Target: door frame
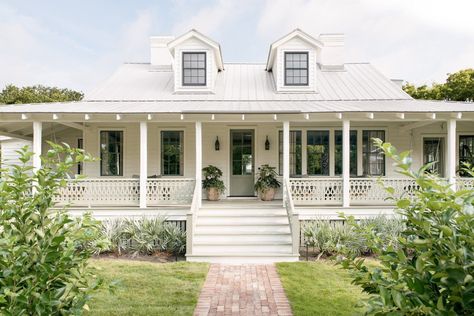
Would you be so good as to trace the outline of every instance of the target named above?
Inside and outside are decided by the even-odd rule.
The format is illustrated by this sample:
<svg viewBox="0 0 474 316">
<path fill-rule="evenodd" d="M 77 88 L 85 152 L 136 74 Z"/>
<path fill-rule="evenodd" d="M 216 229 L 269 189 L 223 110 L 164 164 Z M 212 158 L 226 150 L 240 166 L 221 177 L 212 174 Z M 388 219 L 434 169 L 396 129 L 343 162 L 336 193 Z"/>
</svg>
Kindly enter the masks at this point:
<svg viewBox="0 0 474 316">
<path fill-rule="evenodd" d="M 255 169 L 256 163 L 256 142 L 257 138 L 256 131 L 256 127 L 252 126 L 245 126 L 239 127 L 229 127 L 229 132 L 228 137 L 229 143 L 229 147 L 228 154 L 229 152 L 228 160 L 229 166 L 228 171 L 229 169 L 228 176 L 228 197 L 256 197 L 255 190 L 252 195 L 242 195 L 244 196 L 236 195 L 231 195 L 231 190 L 232 166 L 233 168 L 232 159 L 232 148 L 233 150 L 232 134 L 234 131 L 239 132 L 246 132 L 250 131 L 252 134 L 252 174 L 251 176 L 253 181 L 251 182 L 254 183 L 255 181 L 255 177 L 256 173 Z"/>
</svg>

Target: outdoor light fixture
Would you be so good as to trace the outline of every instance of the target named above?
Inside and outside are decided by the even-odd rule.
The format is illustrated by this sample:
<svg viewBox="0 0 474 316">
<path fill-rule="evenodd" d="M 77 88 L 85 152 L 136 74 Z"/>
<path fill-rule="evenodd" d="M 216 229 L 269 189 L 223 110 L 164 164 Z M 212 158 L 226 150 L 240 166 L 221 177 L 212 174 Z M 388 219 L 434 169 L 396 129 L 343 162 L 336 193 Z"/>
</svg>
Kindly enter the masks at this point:
<svg viewBox="0 0 474 316">
<path fill-rule="evenodd" d="M 268 138 L 268 134 L 266 137 L 265 146 L 265 150 L 269 150 L 270 148 L 270 143 Z"/>
<path fill-rule="evenodd" d="M 216 140 L 214 145 L 215 147 L 215 151 L 219 151 L 220 149 L 220 143 L 217 135 Z"/>
</svg>

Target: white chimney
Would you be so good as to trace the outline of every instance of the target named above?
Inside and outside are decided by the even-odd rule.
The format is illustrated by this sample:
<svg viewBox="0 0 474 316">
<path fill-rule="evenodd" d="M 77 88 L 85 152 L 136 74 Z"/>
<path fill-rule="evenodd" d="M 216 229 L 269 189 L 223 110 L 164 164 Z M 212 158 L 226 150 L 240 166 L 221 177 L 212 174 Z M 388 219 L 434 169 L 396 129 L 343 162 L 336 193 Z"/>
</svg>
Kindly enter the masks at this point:
<svg viewBox="0 0 474 316">
<path fill-rule="evenodd" d="M 323 70 L 344 70 L 345 55 L 344 52 L 344 44 L 345 38 L 344 34 L 321 34 L 319 37 L 320 40 L 324 45 L 322 49 L 320 61 L 322 71 Z"/>
<path fill-rule="evenodd" d="M 167 46 L 168 43 L 174 40 L 174 36 L 154 36 L 150 38 L 150 61 L 151 65 L 158 66 L 167 67 L 171 67 L 173 63 L 173 59 L 171 54 Z"/>
</svg>

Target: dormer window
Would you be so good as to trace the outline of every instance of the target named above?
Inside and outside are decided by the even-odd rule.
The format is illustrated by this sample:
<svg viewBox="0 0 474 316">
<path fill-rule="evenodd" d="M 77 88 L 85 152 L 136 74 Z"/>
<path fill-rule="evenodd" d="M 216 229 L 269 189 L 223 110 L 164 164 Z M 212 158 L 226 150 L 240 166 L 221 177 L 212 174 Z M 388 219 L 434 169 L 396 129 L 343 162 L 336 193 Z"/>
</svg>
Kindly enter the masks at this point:
<svg viewBox="0 0 474 316">
<path fill-rule="evenodd" d="M 285 86 L 308 86 L 308 52 L 285 52 Z"/>
<path fill-rule="evenodd" d="M 206 52 L 183 52 L 183 62 L 182 67 L 183 71 L 182 84 L 184 86 L 206 86 Z"/>
</svg>

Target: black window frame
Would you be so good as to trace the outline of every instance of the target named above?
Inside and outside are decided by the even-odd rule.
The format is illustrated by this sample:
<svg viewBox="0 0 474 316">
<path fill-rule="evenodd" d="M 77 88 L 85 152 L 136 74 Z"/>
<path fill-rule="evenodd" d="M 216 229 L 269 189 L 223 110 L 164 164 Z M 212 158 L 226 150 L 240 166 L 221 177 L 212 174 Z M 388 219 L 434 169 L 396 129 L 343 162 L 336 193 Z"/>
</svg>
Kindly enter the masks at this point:
<svg viewBox="0 0 474 316">
<path fill-rule="evenodd" d="M 306 51 L 289 51 L 284 53 L 284 78 L 285 86 L 308 86 L 309 84 L 309 53 Z M 306 68 L 300 68 L 290 67 L 292 68 L 287 67 L 287 56 L 290 55 L 302 55 L 302 54 L 306 55 Z M 289 70 L 306 70 L 306 83 L 288 83 L 287 71 Z M 301 75 L 300 78 L 302 77 Z"/>
<path fill-rule="evenodd" d="M 458 143 L 459 145 L 458 152 L 459 174 L 462 177 L 473 177 L 468 173 L 463 170 L 464 166 L 464 162 L 471 164 L 471 166 L 474 166 L 474 134 L 467 134 L 465 135 L 459 135 Z M 471 143 L 468 145 L 464 144 L 468 141 Z M 465 155 L 466 152 L 469 152 L 470 156 Z M 463 145 L 468 147 L 463 148 Z"/>
<path fill-rule="evenodd" d="M 169 177 L 178 176 L 183 176 L 184 174 L 184 130 L 162 130 L 160 133 L 160 161 L 161 159 L 160 168 L 160 172 L 161 176 L 166 176 L 164 177 L 171 176 Z M 165 133 L 178 133 L 179 137 L 179 161 L 178 165 L 179 171 L 178 173 L 169 173 L 170 168 L 165 168 L 164 145 L 164 139 Z"/>
<path fill-rule="evenodd" d="M 109 177 L 123 177 L 124 173 L 123 167 L 124 163 L 123 161 L 124 157 L 124 131 L 122 130 L 100 130 L 99 135 L 99 141 L 100 161 L 101 159 L 100 166 L 100 176 Z M 119 150 L 118 154 L 119 160 L 118 174 L 105 174 L 104 171 L 103 167 L 104 156 L 104 152 L 101 147 L 103 142 L 102 141 L 102 135 L 105 133 L 119 133 L 120 135 Z M 107 145 L 110 146 L 110 142 L 107 138 Z M 109 154 L 110 156 L 110 151 Z"/>
<path fill-rule="evenodd" d="M 383 136 L 382 141 L 386 140 L 386 130 L 373 130 L 362 130 L 362 150 L 363 172 L 364 176 L 386 176 L 386 159 L 385 155 L 381 149 L 375 147 L 375 145 L 373 142 L 373 136 L 378 136 L 369 134 L 376 133 L 381 133 Z M 378 174 L 372 174 L 370 170 L 371 170 L 370 165 L 372 164 L 370 160 L 370 156 L 378 156 L 382 157 L 382 173 Z"/>
<path fill-rule="evenodd" d="M 422 152 L 423 166 L 429 163 L 433 163 L 430 169 L 425 170 L 428 172 L 434 173 L 440 176 L 440 177 L 444 177 L 445 171 L 445 138 L 441 136 L 437 137 L 429 136 L 422 138 Z M 440 149 L 438 153 L 439 155 L 439 161 L 428 161 L 427 156 L 427 151 L 428 142 L 432 143 L 437 142 Z"/>
<path fill-rule="evenodd" d="M 83 144 L 84 146 L 83 138 L 81 137 L 79 138 L 77 138 L 77 149 L 81 149 L 82 151 L 84 148 Z M 81 162 L 80 161 L 77 165 L 77 173 L 78 175 L 82 175 L 83 173 L 83 163 Z"/>
<path fill-rule="evenodd" d="M 343 130 L 334 130 L 334 172 L 336 176 L 342 175 L 343 169 L 342 171 L 343 157 L 343 148 L 342 150 L 343 143 L 342 136 Z M 358 130 L 350 130 L 350 176 L 358 176 L 358 165 L 357 161 L 358 149 Z M 338 145 L 338 133 L 342 134 L 340 135 L 341 141 Z M 338 162 L 340 162 L 340 167 L 341 171 L 339 173 L 338 166 Z M 339 146 L 341 147 L 339 152 L 338 150 Z"/>
<path fill-rule="evenodd" d="M 187 52 L 182 52 L 182 82 L 182 86 L 190 87 L 195 86 L 207 86 L 207 53 L 205 52 L 194 51 L 191 51 Z M 185 80 L 185 70 L 204 70 L 204 83 L 186 83 Z M 204 68 L 197 67 L 185 67 L 185 55 L 204 55 Z"/>
<path fill-rule="evenodd" d="M 309 176 L 330 176 L 330 153 L 331 149 L 330 134 L 330 130 L 306 130 L 306 163 L 307 161 L 306 170 L 306 174 Z M 310 157 L 311 153 L 309 149 L 310 144 L 311 146 L 317 145 L 321 146 L 325 146 L 326 151 L 320 154 L 322 158 L 321 160 L 321 164 L 320 168 L 322 173 L 316 173 L 311 170 L 310 161 Z M 309 143 L 311 136 L 309 135 L 313 133 L 316 135 L 311 137 L 319 137 L 322 140 L 326 139 L 326 143 L 322 142 L 319 144 L 311 144 Z M 325 160 L 326 166 L 324 163 Z"/>
<path fill-rule="evenodd" d="M 303 138 L 302 140 L 303 132 L 300 130 L 290 130 L 290 162 L 290 177 L 297 176 L 295 177 L 302 176 L 303 171 L 302 167 L 303 151 Z M 279 130 L 278 136 L 279 152 L 279 175 L 282 176 L 283 174 L 283 131 Z M 298 136 L 299 138 L 299 144 L 298 141 Z M 300 159 L 298 159 L 298 154 L 299 156 Z"/>
</svg>

